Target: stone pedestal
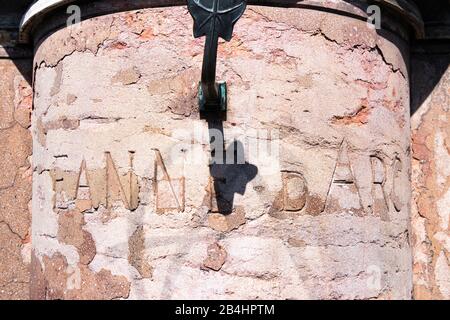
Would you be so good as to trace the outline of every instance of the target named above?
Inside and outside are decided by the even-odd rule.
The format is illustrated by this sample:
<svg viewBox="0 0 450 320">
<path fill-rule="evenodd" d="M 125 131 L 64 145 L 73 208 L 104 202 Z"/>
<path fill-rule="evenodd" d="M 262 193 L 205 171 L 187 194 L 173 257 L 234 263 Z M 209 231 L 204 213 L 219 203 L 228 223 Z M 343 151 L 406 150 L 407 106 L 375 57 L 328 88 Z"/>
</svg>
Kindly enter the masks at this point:
<svg viewBox="0 0 450 320">
<path fill-rule="evenodd" d="M 228 82 L 228 118 L 223 122 L 199 120 L 197 98 L 204 39 L 192 39 L 192 21 L 185 7 L 150 8 L 99 15 L 57 30 L 43 24 L 36 32 L 33 132 L 33 298 L 155 299 L 160 298 L 195 299 L 229 298 L 242 299 L 327 299 L 412 298 L 412 259 L 409 241 L 410 187 L 410 139 L 407 31 L 402 23 L 378 31 L 367 26 L 365 6 L 339 2 L 324 12 L 318 7 L 275 8 L 251 5 L 236 26 L 232 42 L 219 44 L 218 77 Z M 210 164 L 211 150 L 219 154 L 223 143 L 227 163 Z M 100 4 L 80 8 L 92 13 L 103 8 Z"/>
</svg>

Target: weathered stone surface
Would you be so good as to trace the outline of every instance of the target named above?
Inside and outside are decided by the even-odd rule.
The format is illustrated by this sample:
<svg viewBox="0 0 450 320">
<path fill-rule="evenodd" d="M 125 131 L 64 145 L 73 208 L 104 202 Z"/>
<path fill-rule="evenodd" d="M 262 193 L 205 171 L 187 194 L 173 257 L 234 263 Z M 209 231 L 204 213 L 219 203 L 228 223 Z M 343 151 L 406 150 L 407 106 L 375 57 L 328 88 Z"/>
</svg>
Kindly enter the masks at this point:
<svg viewBox="0 0 450 320">
<path fill-rule="evenodd" d="M 34 151 L 33 222 L 33 246 L 37 261 L 38 284 L 45 283 L 45 298 L 246 298 L 251 299 L 352 298 L 411 298 L 411 253 L 409 243 L 409 94 L 404 42 L 391 34 L 388 41 L 360 20 L 309 10 L 250 7 L 236 27 L 233 40 L 219 45 L 218 78 L 228 81 L 228 119 L 223 124 L 227 157 L 241 158 L 242 162 L 210 165 L 210 137 L 219 134 L 199 118 L 196 97 L 203 51 L 203 39 L 192 39 L 192 21 L 184 7 L 127 12 L 85 20 L 77 29 L 66 28 L 55 31 L 39 46 L 35 58 L 36 73 L 33 124 Z M 75 289 L 71 277 L 79 271 L 82 285 Z M 114 290 L 105 292 L 108 282 Z M 209 247 L 218 241 L 221 247 Z"/>
<path fill-rule="evenodd" d="M 0 266 L 0 299 L 5 300 L 26 299 L 28 298 L 29 282 L 29 274 L 28 265 L 21 254 L 24 245 L 24 241 L 19 236 L 13 232 L 5 222 L 0 222 L 0 243 L 2 244 L 0 248 L 0 257 L 1 261 Z"/>
<path fill-rule="evenodd" d="M 32 102 L 32 89 L 25 78 L 31 78 L 32 63 L 30 59 L 13 60 L 4 58 L 0 60 L 0 245 L 0 299 L 28 299 L 30 277 L 29 268 L 31 257 L 31 236 L 30 232 L 31 217 L 29 207 L 31 199 L 31 175 L 30 158 L 32 149 L 31 144 L 31 135 L 28 129 L 30 125 L 30 117 Z M 0 52 L 4 48 L 0 45 Z"/>
<path fill-rule="evenodd" d="M 56 254 L 50 258 L 44 256 L 44 268 L 35 272 L 41 273 L 45 280 L 44 295 L 40 294 L 40 298 L 53 299 L 82 300 L 93 300 L 126 298 L 129 293 L 129 284 L 124 276 L 113 276 L 110 271 L 104 269 L 97 273 L 93 273 L 87 266 L 83 265 L 76 267 L 68 266 L 65 258 L 60 254 Z M 33 267 L 41 268 L 39 265 Z"/>
<path fill-rule="evenodd" d="M 144 278 L 150 278 L 152 274 L 152 268 L 146 260 L 145 253 L 145 234 L 143 226 L 139 226 L 133 234 L 129 239 L 129 254 L 128 259 L 131 265 L 136 268 L 140 275 Z"/>
<path fill-rule="evenodd" d="M 16 178 L 13 185 L 10 188 L 0 189 L 0 221 L 4 222 L 10 227 L 11 231 L 18 235 L 21 239 L 25 239 L 29 233 L 30 225 L 31 222 L 29 208 L 29 204 L 31 200 L 31 175 L 30 168 L 21 168 L 16 170 Z"/>
<path fill-rule="evenodd" d="M 0 131 L 0 148 L 2 151 L 2 156 L 0 159 L 0 188 L 3 189 L 14 186 L 16 177 L 18 173 L 19 168 L 29 166 L 28 159 L 31 152 L 31 138 L 28 130 L 23 128 L 19 124 L 15 124 L 12 128 L 3 130 Z"/>
<path fill-rule="evenodd" d="M 86 231 L 81 228 L 85 225 L 83 213 L 78 210 L 71 210 L 73 211 L 60 212 L 58 221 L 59 225 L 58 234 L 58 240 L 63 243 L 75 246 L 77 248 L 80 258 L 80 263 L 86 265 L 90 263 L 94 257 L 96 253 L 95 243 L 94 243 L 91 235 Z"/>
<path fill-rule="evenodd" d="M 14 123 L 14 101 L 15 91 L 13 86 L 16 73 L 13 62 L 8 60 L 3 60 L 3 58 L 0 62 L 0 73 L 2 76 L 2 80 L 0 83 L 0 91 L 2 94 L 2 98 L 0 104 L 0 129 L 10 128 Z"/>
<path fill-rule="evenodd" d="M 208 246 L 206 259 L 203 262 L 203 268 L 215 270 L 213 271 L 219 271 L 225 262 L 227 257 L 227 253 L 225 249 L 219 244 L 215 243 Z"/>
<path fill-rule="evenodd" d="M 212 213 L 208 215 L 208 226 L 213 229 L 217 231 L 224 232 L 229 232 L 233 230 L 246 223 L 245 213 L 242 207 L 238 207 L 235 211 L 229 214 L 225 215 L 221 213 Z"/>
<path fill-rule="evenodd" d="M 414 55 L 413 59 L 414 69 L 412 85 L 415 89 L 413 95 L 414 105 L 417 109 L 412 117 L 412 142 L 413 154 L 412 171 L 413 191 L 412 214 L 414 265 L 414 298 L 419 299 L 450 299 L 450 269 L 449 264 L 450 240 L 449 235 L 450 209 L 450 129 L 448 116 L 450 104 L 450 72 L 448 68 L 450 61 L 448 53 L 425 52 Z"/>
<path fill-rule="evenodd" d="M 138 71 L 134 68 L 130 68 L 128 69 L 120 70 L 112 79 L 112 84 L 115 84 L 120 83 L 123 85 L 129 85 L 134 84 L 138 82 L 141 76 Z"/>
<path fill-rule="evenodd" d="M 24 128 L 29 128 L 31 124 L 31 117 L 32 97 L 33 99 L 32 93 L 32 89 L 30 85 L 26 80 L 19 77 L 15 79 L 16 84 L 15 88 L 16 92 L 14 103 L 15 107 L 14 114 L 14 119 Z"/>
</svg>

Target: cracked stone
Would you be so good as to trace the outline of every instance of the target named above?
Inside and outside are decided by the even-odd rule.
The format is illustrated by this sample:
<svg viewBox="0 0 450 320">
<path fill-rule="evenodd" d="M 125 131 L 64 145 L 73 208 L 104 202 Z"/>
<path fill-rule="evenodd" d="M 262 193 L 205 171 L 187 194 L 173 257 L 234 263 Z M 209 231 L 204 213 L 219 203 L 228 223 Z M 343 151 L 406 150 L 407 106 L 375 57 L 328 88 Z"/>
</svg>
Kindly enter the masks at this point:
<svg viewBox="0 0 450 320">
<path fill-rule="evenodd" d="M 207 249 L 207 257 L 203 262 L 202 268 L 211 269 L 215 271 L 219 271 L 222 267 L 225 262 L 227 257 L 227 253 L 225 249 L 219 244 L 218 243 L 214 243 L 214 244 L 209 245 Z"/>
</svg>

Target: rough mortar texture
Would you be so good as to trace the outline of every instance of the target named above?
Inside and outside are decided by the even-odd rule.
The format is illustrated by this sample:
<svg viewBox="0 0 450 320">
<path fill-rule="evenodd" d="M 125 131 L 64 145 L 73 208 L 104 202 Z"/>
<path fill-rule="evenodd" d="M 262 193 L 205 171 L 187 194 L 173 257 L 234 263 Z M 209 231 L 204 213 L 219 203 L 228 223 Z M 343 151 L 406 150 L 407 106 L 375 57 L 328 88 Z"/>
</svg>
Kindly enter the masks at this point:
<svg viewBox="0 0 450 320">
<path fill-rule="evenodd" d="M 233 141 L 245 151 L 245 163 L 209 166 L 210 147 L 207 123 L 198 116 L 197 87 L 200 77 L 204 40 L 192 38 L 192 19 L 184 7 L 142 10 L 98 17 L 51 33 L 37 49 L 34 64 L 35 71 L 33 125 L 33 297 L 42 298 L 154 299 L 158 298 L 189 299 L 233 298 L 246 299 L 410 299 L 412 294 L 412 260 L 410 242 L 410 143 L 409 98 L 406 44 L 393 35 L 389 42 L 361 21 L 314 10 L 250 7 L 236 25 L 233 40 L 219 45 L 218 78 L 228 81 L 228 119 L 223 124 L 227 154 L 233 155 Z"/>
</svg>

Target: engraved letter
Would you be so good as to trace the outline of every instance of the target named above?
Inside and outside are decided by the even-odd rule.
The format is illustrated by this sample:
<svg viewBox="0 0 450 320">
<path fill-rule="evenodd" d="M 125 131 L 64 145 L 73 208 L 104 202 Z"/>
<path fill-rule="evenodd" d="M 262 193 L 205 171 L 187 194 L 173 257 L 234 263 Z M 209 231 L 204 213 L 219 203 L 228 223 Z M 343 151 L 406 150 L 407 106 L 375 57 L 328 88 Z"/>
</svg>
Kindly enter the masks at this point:
<svg viewBox="0 0 450 320">
<path fill-rule="evenodd" d="M 134 210 L 137 208 L 139 200 L 138 199 L 139 186 L 138 185 L 137 178 L 133 172 L 133 162 L 134 152 L 130 152 L 130 168 L 128 174 L 128 184 L 122 184 L 119 174 L 112 158 L 110 152 L 106 152 L 106 204 L 107 208 L 110 208 L 114 202 L 118 201 L 122 201 L 122 202 L 128 210 Z"/>
<path fill-rule="evenodd" d="M 162 214 L 169 210 L 178 210 L 179 212 L 183 212 L 185 208 L 185 184 L 184 177 L 172 180 L 169 175 L 160 152 L 157 148 L 152 150 L 155 151 L 154 178 L 154 189 L 156 201 L 156 210 L 158 214 Z M 163 178 L 159 178 L 158 171 L 159 168 L 162 173 Z"/>
<path fill-rule="evenodd" d="M 329 189 L 325 206 L 325 212 L 330 213 L 338 213 L 345 212 L 362 216 L 365 212 L 361 201 L 358 187 L 355 181 L 347 151 L 348 147 L 346 141 L 344 140 L 341 145 Z"/>
<path fill-rule="evenodd" d="M 376 216 L 380 216 L 383 221 L 389 221 L 389 207 L 387 202 L 386 191 L 385 193 L 386 169 L 384 163 L 379 157 L 375 156 L 370 156 L 372 171 L 372 185 L 373 207 L 373 212 Z"/>
</svg>

